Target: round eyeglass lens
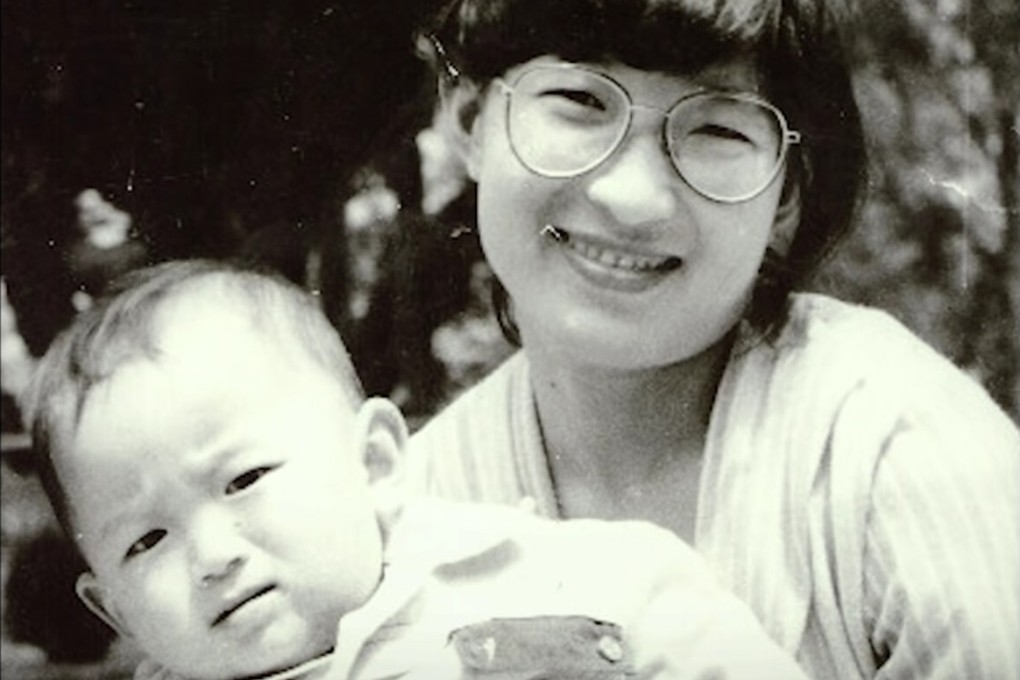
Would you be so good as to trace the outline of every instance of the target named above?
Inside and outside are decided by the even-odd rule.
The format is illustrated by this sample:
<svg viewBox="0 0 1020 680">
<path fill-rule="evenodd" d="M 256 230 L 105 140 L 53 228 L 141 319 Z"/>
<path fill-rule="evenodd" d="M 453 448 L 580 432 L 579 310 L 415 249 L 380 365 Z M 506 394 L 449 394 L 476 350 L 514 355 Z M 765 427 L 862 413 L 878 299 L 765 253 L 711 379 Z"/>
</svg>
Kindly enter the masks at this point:
<svg viewBox="0 0 1020 680">
<path fill-rule="evenodd" d="M 512 148 L 524 165 L 543 175 L 557 177 L 573 176 L 587 171 L 599 164 L 612 152 L 626 133 L 630 114 L 630 104 L 625 92 L 610 80 L 587 70 L 552 66 L 540 66 L 524 72 L 513 85 L 508 107 L 508 132 Z"/>
<path fill-rule="evenodd" d="M 689 185 L 710 198 L 732 201 L 751 197 L 762 190 L 774 179 L 782 161 L 785 137 L 785 127 L 778 112 L 767 104 L 743 94 L 700 93 L 682 100 L 670 111 L 666 135 L 670 153 L 677 170 Z"/>
<path fill-rule="evenodd" d="M 612 154 L 627 134 L 633 109 L 649 107 L 633 106 L 626 91 L 610 78 L 586 69 L 560 65 L 539 65 L 523 72 L 508 89 L 507 127 L 512 150 L 526 167 L 546 177 L 572 177 L 592 170 Z M 779 172 L 788 142 L 799 138 L 788 130 L 779 110 L 749 93 L 697 92 L 678 101 L 666 114 L 664 134 L 670 156 L 677 171 L 689 186 L 710 199 L 733 203 L 749 199 L 767 187 Z"/>
</svg>

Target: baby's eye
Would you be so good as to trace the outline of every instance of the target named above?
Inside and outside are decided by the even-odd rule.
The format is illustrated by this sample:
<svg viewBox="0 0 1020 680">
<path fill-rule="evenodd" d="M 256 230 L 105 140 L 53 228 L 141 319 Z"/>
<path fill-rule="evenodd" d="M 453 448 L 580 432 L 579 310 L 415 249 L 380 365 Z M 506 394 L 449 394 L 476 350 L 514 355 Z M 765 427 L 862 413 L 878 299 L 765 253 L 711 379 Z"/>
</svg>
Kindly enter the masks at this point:
<svg viewBox="0 0 1020 680">
<path fill-rule="evenodd" d="M 151 549 L 165 537 L 167 531 L 159 529 L 150 531 L 134 542 L 128 549 L 125 554 L 125 559 L 129 559 L 145 552 Z"/>
<path fill-rule="evenodd" d="M 247 471 L 238 476 L 228 483 L 224 491 L 228 495 L 239 492 L 251 486 L 257 482 L 267 474 L 276 469 L 277 466 L 261 466 Z"/>
</svg>

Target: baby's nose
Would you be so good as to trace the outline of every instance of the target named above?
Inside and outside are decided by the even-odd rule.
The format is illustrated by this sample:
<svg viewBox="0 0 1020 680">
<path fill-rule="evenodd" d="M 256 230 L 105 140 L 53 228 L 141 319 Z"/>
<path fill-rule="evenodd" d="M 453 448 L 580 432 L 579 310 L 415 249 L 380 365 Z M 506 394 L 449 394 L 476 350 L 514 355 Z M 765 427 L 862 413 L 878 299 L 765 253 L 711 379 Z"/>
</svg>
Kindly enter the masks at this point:
<svg viewBox="0 0 1020 680">
<path fill-rule="evenodd" d="M 199 586 L 205 588 L 212 587 L 219 583 L 228 579 L 243 566 L 246 559 L 239 555 L 218 564 L 207 563 L 198 573 L 198 582 Z"/>
<path fill-rule="evenodd" d="M 190 529 L 190 552 L 189 556 L 195 581 L 203 587 L 212 585 L 229 577 L 246 563 L 246 543 L 241 535 L 238 523 L 226 512 L 208 510 L 195 517 Z"/>
</svg>

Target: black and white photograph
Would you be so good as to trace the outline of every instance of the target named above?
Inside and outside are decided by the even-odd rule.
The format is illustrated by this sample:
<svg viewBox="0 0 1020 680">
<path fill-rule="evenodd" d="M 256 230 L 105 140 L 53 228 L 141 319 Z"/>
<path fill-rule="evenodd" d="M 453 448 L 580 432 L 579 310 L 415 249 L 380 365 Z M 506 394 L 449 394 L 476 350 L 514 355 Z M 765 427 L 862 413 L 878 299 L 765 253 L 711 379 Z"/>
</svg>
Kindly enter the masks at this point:
<svg viewBox="0 0 1020 680">
<path fill-rule="evenodd" d="M 2 460 L 0 468 L 0 668 L 5 680 L 800 680 L 1020 680 L 1020 6 L 1013 0 L 303 0 L 293 2 L 4 0 L 0 7 Z"/>
</svg>

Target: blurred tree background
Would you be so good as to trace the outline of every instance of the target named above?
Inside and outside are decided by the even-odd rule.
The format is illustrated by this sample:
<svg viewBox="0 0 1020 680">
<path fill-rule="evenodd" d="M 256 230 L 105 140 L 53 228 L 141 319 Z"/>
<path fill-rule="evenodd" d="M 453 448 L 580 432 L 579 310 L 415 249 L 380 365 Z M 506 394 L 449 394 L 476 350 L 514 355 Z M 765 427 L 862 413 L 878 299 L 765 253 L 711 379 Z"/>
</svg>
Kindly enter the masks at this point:
<svg viewBox="0 0 1020 680">
<path fill-rule="evenodd" d="M 392 395 L 417 424 L 508 354 L 487 303 L 488 277 L 473 229 L 473 196 L 430 126 L 433 87 L 414 53 L 413 30 L 437 2 L 310 0 L 282 3 L 221 0 L 178 2 L 7 0 L 2 4 L 2 259 L 5 289 L 30 354 L 37 356 L 74 313 L 76 294 L 97 292 L 96 278 L 119 267 L 183 256 L 241 257 L 265 263 L 315 291 L 347 340 L 370 393 Z M 820 274 L 815 288 L 888 310 L 980 381 L 1015 420 L 1020 421 L 1020 188 L 1020 5 L 1013 0 L 858 0 L 858 19 L 846 34 L 871 147 L 871 176 L 858 227 Z M 25 459 L 15 401 L 4 394 L 3 582 L 19 568 L 30 540 L 52 530 Z M 3 598 L 4 669 L 13 667 L 12 637 L 43 653 L 18 656 L 27 664 L 79 654 L 62 640 L 89 638 L 50 629 L 75 625 L 58 604 L 22 601 L 8 591 Z M 109 250 L 81 247 L 89 214 L 81 196 L 95 188 L 111 214 L 129 214 L 130 260 L 114 260 Z M 28 575 L 18 593 L 38 591 Z M 49 622 L 24 621 L 25 611 Z M 36 580 L 61 578 L 42 571 Z"/>
<path fill-rule="evenodd" d="M 403 0 L 378 3 L 307 0 L 290 3 L 215 2 L 159 4 L 105 1 L 69 5 L 51 0 L 14 0 L 3 4 L 3 272 L 27 344 L 36 355 L 74 312 L 69 300 L 86 283 L 75 247 L 75 197 L 90 187 L 133 217 L 132 238 L 144 245 L 148 262 L 186 255 L 241 256 L 265 262 L 321 293 L 325 308 L 350 343 L 371 391 L 396 395 L 413 414 L 424 417 L 485 368 L 456 366 L 458 353 L 471 353 L 470 364 L 491 364 L 507 351 L 476 322 L 487 313 L 469 195 L 458 196 L 434 176 L 448 173 L 459 188 L 456 167 L 421 157 L 415 135 L 430 124 L 430 85 L 424 66 L 414 57 L 413 31 L 434 5 Z M 1020 418 L 1018 355 L 1020 304 L 1017 145 L 1019 8 L 1014 0 L 858 0 L 858 19 L 846 34 L 871 143 L 871 180 L 859 227 L 815 283 L 838 296 L 886 308 L 982 382 L 1014 418 Z"/>
<path fill-rule="evenodd" d="M 1020 219 L 1018 157 L 1020 135 L 1020 6 L 1013 0 L 860 0 L 859 24 L 850 43 L 855 64 L 858 95 L 871 143 L 871 185 L 857 230 L 820 277 L 819 285 L 837 295 L 887 309 L 982 382 L 1014 419 L 1020 421 L 1020 374 L 1017 367 L 1020 336 Z"/>
</svg>

